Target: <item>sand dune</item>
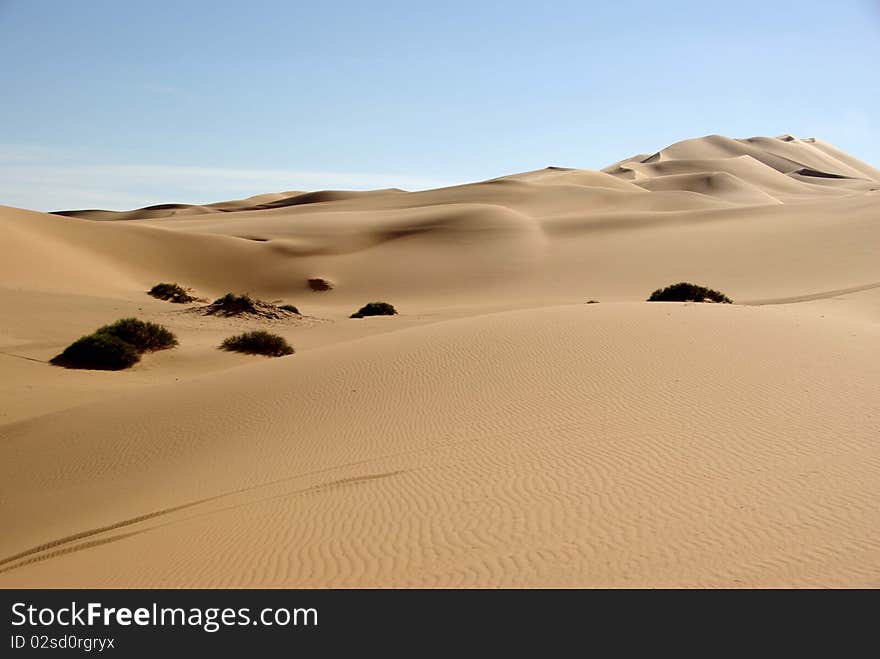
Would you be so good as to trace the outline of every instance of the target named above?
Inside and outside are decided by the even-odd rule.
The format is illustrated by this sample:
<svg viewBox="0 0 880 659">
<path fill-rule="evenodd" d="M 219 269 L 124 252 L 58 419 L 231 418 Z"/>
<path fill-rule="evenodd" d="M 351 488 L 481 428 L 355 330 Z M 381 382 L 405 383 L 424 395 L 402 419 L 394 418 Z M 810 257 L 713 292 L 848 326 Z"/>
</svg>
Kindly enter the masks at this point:
<svg viewBox="0 0 880 659">
<path fill-rule="evenodd" d="M 876 178 L 878 170 L 847 155 L 842 160 L 834 156 L 832 150 L 820 148 L 815 139 L 799 140 L 787 135 L 775 138 L 759 137 L 744 139 L 733 139 L 718 135 L 713 135 L 678 142 L 640 161 L 644 163 L 653 163 L 671 160 L 720 159 L 742 156 L 748 156 L 782 173 L 787 174 L 803 168 L 854 178 Z"/>
<path fill-rule="evenodd" d="M 817 139 L 707 136 L 621 161 L 600 172 L 554 167 L 436 190 L 282 192 L 204 205 L 168 204 L 130 211 L 66 211 L 62 216 L 0 206 L 3 235 L 0 408 L 0 586 L 880 586 L 880 448 L 877 444 L 880 318 L 880 171 Z M 119 317 L 132 315 L 162 323 L 179 335 L 180 347 L 150 355 L 126 372 L 71 371 L 45 363 L 73 339 Z M 179 281 L 208 299 L 231 290 L 296 304 L 304 316 L 278 320 L 214 319 L 145 295 L 158 281 Z M 276 331 L 297 347 L 296 355 L 275 360 L 218 351 L 222 338 L 250 327 Z M 680 280 L 694 280 L 726 292 L 738 305 L 644 303 L 652 289 Z M 347 315 L 369 300 L 392 301 L 401 315 L 353 320 Z M 315 293 L 307 284 L 313 276 L 331 279 L 334 289 Z"/>
<path fill-rule="evenodd" d="M 70 217 L 101 221 L 109 221 L 139 219 L 149 219 L 197 215 L 208 213 L 222 212 L 218 207 L 184 204 L 160 204 L 130 211 L 87 210 L 58 211 L 53 214 Z"/>
<path fill-rule="evenodd" d="M 89 210 L 77 210 L 57 211 L 52 214 L 84 219 L 110 221 L 178 218 L 210 213 L 233 212 L 252 210 L 262 210 L 307 204 L 323 203 L 404 192 L 398 189 L 365 191 L 348 191 L 328 190 L 312 192 L 287 192 L 262 194 L 240 200 L 235 200 L 199 205 L 172 203 L 154 205 L 129 211 Z"/>
<path fill-rule="evenodd" d="M 665 178 L 672 175 L 698 175 L 725 172 L 784 202 L 813 199 L 822 195 L 830 196 L 850 189 L 840 185 L 841 180 L 835 180 L 829 191 L 822 186 L 825 181 L 815 177 L 804 179 L 795 173 L 788 175 L 782 173 L 747 155 L 728 158 L 714 159 L 694 159 L 672 160 L 649 163 L 629 161 L 617 165 L 613 170 L 616 176 L 633 181 L 651 181 Z"/>
<path fill-rule="evenodd" d="M 745 205 L 777 204 L 782 202 L 759 188 L 727 172 L 711 172 L 707 173 L 685 174 L 661 176 L 638 181 L 637 184 L 650 191 L 673 190 L 686 190 L 704 195 L 716 196 L 723 200 Z"/>
<path fill-rule="evenodd" d="M 18 516 L 5 527 L 3 582 L 108 585 L 558 585 L 823 585 L 880 583 L 880 567 L 872 559 L 880 546 L 875 401 L 880 393 L 880 366 L 873 357 L 879 331 L 780 310 L 612 303 L 536 309 L 440 323 L 311 351 L 295 359 L 258 364 L 221 375 L 158 388 L 108 405 L 101 403 L 6 427 L 3 480 Z"/>
<path fill-rule="evenodd" d="M 302 192 L 285 192 L 260 194 L 244 199 L 218 202 L 202 205 L 183 204 L 177 203 L 155 205 L 128 211 L 114 211 L 93 209 L 87 210 L 77 210 L 57 211 L 52 214 L 85 219 L 109 221 L 149 219 L 157 219 L 195 215 L 207 213 L 228 212 L 256 209 L 307 194 Z"/>
</svg>

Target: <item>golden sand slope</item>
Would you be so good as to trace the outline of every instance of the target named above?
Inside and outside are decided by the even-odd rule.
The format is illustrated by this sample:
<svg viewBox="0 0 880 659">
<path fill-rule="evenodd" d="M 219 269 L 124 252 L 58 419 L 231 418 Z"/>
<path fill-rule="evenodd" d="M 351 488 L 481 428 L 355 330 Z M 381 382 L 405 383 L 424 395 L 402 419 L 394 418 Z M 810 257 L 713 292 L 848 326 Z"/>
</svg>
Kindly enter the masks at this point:
<svg viewBox="0 0 880 659">
<path fill-rule="evenodd" d="M 4 245 L 0 377 L 0 586 L 879 586 L 880 582 L 880 448 L 878 437 L 880 306 L 880 172 L 822 142 L 782 137 L 739 140 L 710 136 L 616 164 L 603 172 L 554 168 L 426 192 L 280 193 L 161 216 L 155 212 L 69 217 L 0 208 Z M 74 338 L 122 315 L 137 315 L 169 325 L 182 340 L 178 349 L 149 356 L 128 372 L 65 371 L 44 363 Z M 171 279 L 190 285 L 207 298 L 233 289 L 298 304 L 306 317 L 277 323 L 206 318 L 144 295 L 151 284 Z M 214 348 L 224 336 L 258 324 L 289 338 L 298 354 L 277 360 L 228 354 Z M 719 288 L 744 305 L 644 304 L 650 290 L 685 278 Z M 370 299 L 388 299 L 402 311 L 397 317 L 349 320 L 346 315 Z M 313 294 L 305 282 L 316 275 L 335 280 L 335 290 Z"/>
</svg>

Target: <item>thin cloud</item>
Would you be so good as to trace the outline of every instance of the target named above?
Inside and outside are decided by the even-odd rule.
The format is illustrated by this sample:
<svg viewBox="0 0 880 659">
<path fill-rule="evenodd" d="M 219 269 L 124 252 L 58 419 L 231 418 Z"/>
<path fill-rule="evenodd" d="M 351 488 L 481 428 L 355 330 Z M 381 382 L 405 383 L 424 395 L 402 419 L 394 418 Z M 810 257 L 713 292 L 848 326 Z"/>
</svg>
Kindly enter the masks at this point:
<svg viewBox="0 0 880 659">
<path fill-rule="evenodd" d="M 100 164 L 74 161 L 71 153 L 37 147 L 21 145 L 0 149 L 0 204 L 43 210 L 54 210 L 89 207 L 119 210 L 164 202 L 203 203 L 276 191 L 330 189 L 353 189 L 358 190 L 393 187 L 415 190 L 443 187 L 451 182 L 433 178 L 379 173 L 311 171 L 305 170 L 229 168 L 217 167 L 145 164 Z"/>
</svg>

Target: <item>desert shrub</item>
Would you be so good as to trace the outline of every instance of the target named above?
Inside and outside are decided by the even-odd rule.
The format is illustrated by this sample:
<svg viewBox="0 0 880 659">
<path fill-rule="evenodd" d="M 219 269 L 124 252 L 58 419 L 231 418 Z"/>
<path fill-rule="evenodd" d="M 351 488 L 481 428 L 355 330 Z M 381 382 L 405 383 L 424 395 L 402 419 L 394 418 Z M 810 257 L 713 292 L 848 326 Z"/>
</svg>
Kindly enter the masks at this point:
<svg viewBox="0 0 880 659">
<path fill-rule="evenodd" d="M 218 313 L 224 315 L 236 315 L 246 313 L 258 314 L 257 301 L 246 294 L 240 295 L 236 295 L 230 292 L 214 301 L 210 306 L 211 308 L 210 313 Z"/>
<path fill-rule="evenodd" d="M 161 325 L 132 318 L 125 318 L 100 328 L 91 334 L 80 338 L 51 360 L 50 364 L 71 368 L 102 370 L 119 370 L 127 368 L 139 361 L 141 353 L 171 348 L 179 344 L 173 333 Z"/>
<path fill-rule="evenodd" d="M 732 300 L 722 293 L 718 291 L 690 283 L 684 282 L 680 282 L 654 291 L 648 299 L 648 301 L 675 301 L 682 302 L 686 301 L 701 302 L 709 301 L 717 303 L 722 303 L 731 304 Z"/>
<path fill-rule="evenodd" d="M 187 303 L 195 301 L 196 298 L 190 295 L 189 291 L 176 283 L 158 283 L 147 293 L 155 298 L 176 303 Z"/>
<path fill-rule="evenodd" d="M 103 370 L 121 370 L 130 367 L 139 361 L 140 357 L 135 347 L 119 338 L 107 333 L 96 332 L 90 335 L 84 336 L 77 340 L 49 362 L 54 365 L 69 368 Z"/>
<path fill-rule="evenodd" d="M 333 282 L 323 278 L 309 278 L 308 283 L 309 287 L 314 291 L 319 292 L 330 290 L 334 288 Z"/>
<path fill-rule="evenodd" d="M 384 302 L 372 302 L 365 305 L 349 317 L 354 318 L 361 318 L 366 316 L 389 315 L 393 315 L 398 314 L 396 310 L 391 304 Z"/>
<path fill-rule="evenodd" d="M 247 294 L 238 295 L 228 292 L 225 296 L 217 299 L 211 304 L 201 308 L 200 311 L 206 315 L 217 315 L 226 317 L 239 316 L 256 316 L 274 319 L 283 319 L 288 317 L 288 313 L 300 313 L 294 305 L 284 305 L 280 307 L 268 302 L 251 297 Z"/>
<path fill-rule="evenodd" d="M 591 299 L 586 302 L 586 304 L 595 304 L 600 302 L 597 300 Z"/>
<path fill-rule="evenodd" d="M 283 337 L 262 330 L 248 332 L 226 338 L 219 348 L 230 351 L 278 357 L 293 354 L 294 350 Z"/>
<path fill-rule="evenodd" d="M 98 329 L 94 334 L 108 334 L 128 343 L 140 353 L 165 349 L 175 347 L 178 343 L 174 334 L 162 325 L 144 321 L 132 317 L 121 319 L 112 324 L 104 326 Z"/>
</svg>

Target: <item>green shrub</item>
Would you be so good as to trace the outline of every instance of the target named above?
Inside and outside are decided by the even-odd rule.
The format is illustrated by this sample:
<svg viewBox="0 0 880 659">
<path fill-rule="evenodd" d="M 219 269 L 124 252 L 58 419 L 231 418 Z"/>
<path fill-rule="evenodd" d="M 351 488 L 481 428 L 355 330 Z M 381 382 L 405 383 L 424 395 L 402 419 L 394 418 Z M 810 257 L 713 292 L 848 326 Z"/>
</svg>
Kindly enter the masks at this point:
<svg viewBox="0 0 880 659">
<path fill-rule="evenodd" d="M 384 302 L 372 302 L 365 305 L 356 312 L 351 315 L 350 318 L 360 318 L 368 316 L 387 315 L 394 315 L 398 313 L 391 304 Z"/>
<path fill-rule="evenodd" d="M 220 349 L 250 354 L 256 354 L 277 357 L 293 354 L 294 350 L 283 337 L 262 330 L 248 332 L 226 338 L 221 344 Z"/>
<path fill-rule="evenodd" d="M 236 295 L 230 292 L 214 301 L 210 306 L 208 313 L 229 316 L 247 313 L 258 314 L 257 301 L 246 294 L 240 295 Z"/>
<path fill-rule="evenodd" d="M 163 326 L 150 322 L 145 322 L 133 317 L 121 319 L 112 324 L 101 327 L 94 333 L 99 334 L 109 334 L 130 344 L 140 353 L 171 348 L 179 344 L 173 333 Z"/>
<path fill-rule="evenodd" d="M 711 301 L 709 302 L 732 304 L 732 300 L 722 293 L 718 291 L 690 283 L 685 282 L 681 282 L 654 291 L 648 299 L 648 301 L 675 301 L 682 302 L 687 301 L 700 302 Z"/>
<path fill-rule="evenodd" d="M 135 318 L 125 318 L 100 328 L 91 334 L 82 337 L 69 346 L 60 354 L 50 360 L 51 364 L 68 368 L 103 370 L 119 370 L 127 368 L 138 362 L 141 353 L 171 348 L 178 344 L 176 337 L 167 328 L 154 323 L 142 321 Z"/>
<path fill-rule="evenodd" d="M 257 316 L 265 318 L 278 319 L 288 318 L 289 313 L 301 314 L 295 306 L 288 304 L 280 306 L 254 298 L 246 294 L 237 295 L 232 293 L 228 293 L 222 297 L 217 299 L 212 303 L 199 310 L 206 315 L 217 315 L 226 317 L 239 316 Z"/>
<path fill-rule="evenodd" d="M 158 283 L 147 293 L 155 298 L 176 303 L 187 303 L 195 301 L 196 298 L 190 295 L 189 291 L 176 283 Z"/>
<path fill-rule="evenodd" d="M 130 367 L 138 362 L 140 358 L 136 349 L 130 344 L 110 334 L 98 332 L 82 337 L 69 346 L 60 354 L 50 360 L 51 364 L 68 368 L 102 370 L 121 370 Z"/>
</svg>

